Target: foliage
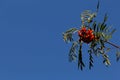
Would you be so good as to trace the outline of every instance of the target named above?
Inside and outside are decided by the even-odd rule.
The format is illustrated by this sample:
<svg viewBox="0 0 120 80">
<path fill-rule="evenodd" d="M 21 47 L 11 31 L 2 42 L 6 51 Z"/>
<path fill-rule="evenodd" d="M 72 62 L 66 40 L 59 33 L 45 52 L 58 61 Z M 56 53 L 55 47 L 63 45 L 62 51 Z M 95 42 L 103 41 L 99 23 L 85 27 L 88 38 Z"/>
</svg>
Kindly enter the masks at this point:
<svg viewBox="0 0 120 80">
<path fill-rule="evenodd" d="M 111 64 L 109 58 L 109 57 L 106 53 L 110 51 L 110 48 L 107 46 L 105 45 L 107 44 L 111 45 L 118 49 L 120 49 L 120 47 L 108 41 L 112 38 L 112 35 L 115 31 L 115 29 L 113 29 L 109 26 L 106 23 L 108 17 L 106 13 L 102 22 L 97 22 L 95 19 L 97 15 L 99 8 L 99 3 L 98 1 L 96 12 L 92 12 L 91 10 L 85 10 L 85 11 L 81 13 L 81 24 L 82 22 L 80 29 L 75 28 L 71 28 L 65 32 L 63 34 L 63 38 L 66 43 L 67 43 L 71 42 L 72 44 L 72 45 L 69 52 L 69 60 L 71 61 L 78 60 L 78 69 L 79 67 L 82 71 L 84 66 L 85 68 L 85 65 L 82 59 L 82 47 L 84 43 L 88 44 L 89 50 L 88 48 L 89 58 L 89 68 L 90 70 L 93 66 L 94 61 L 93 60 L 93 55 L 97 56 L 100 55 L 103 57 L 103 63 L 107 66 L 109 66 Z M 117 50 L 116 55 L 116 60 L 118 61 L 120 58 L 120 54 L 119 50 Z M 74 40 L 73 36 L 77 31 L 78 33 L 78 40 Z"/>
</svg>

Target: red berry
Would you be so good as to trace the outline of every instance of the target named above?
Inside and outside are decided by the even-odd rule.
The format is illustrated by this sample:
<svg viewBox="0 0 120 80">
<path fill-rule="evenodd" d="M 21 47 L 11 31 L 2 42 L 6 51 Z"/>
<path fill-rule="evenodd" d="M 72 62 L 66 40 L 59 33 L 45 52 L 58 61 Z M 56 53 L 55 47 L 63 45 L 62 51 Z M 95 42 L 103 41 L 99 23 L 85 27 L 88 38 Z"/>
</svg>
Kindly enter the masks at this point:
<svg viewBox="0 0 120 80">
<path fill-rule="evenodd" d="M 87 31 L 86 27 L 82 27 L 81 30 L 78 31 L 78 35 L 80 36 L 80 40 L 81 40 L 86 43 L 90 43 L 95 37 L 93 33 L 93 30 L 92 29 L 88 29 Z"/>
</svg>

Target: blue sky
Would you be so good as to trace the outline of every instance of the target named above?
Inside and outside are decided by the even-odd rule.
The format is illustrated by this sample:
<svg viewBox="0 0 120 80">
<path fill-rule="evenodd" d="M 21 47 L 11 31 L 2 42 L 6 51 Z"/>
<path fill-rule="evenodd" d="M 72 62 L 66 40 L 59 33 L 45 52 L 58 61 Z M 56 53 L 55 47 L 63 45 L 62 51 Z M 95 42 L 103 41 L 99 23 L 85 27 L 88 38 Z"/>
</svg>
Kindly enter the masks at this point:
<svg viewBox="0 0 120 80">
<path fill-rule="evenodd" d="M 62 32 L 63 32 L 72 27 L 78 27 L 80 24 L 80 13 L 85 10 L 88 9 L 92 9 L 94 12 L 97 1 L 98 0 L 0 0 L 0 80 L 115 80 L 119 80 L 119 76 L 120 68 L 119 70 L 120 62 L 115 62 L 115 55 L 114 51 L 109 52 L 112 65 L 108 68 L 106 67 L 102 64 L 102 60 L 99 58 L 95 58 L 94 69 L 93 67 L 90 71 L 87 66 L 83 71 L 78 70 L 76 63 L 69 63 L 68 60 L 68 55 L 70 44 L 65 44 L 62 39 Z M 115 1 L 111 0 L 106 0 L 104 1 L 100 0 L 101 4 L 98 20 L 100 20 L 103 15 L 107 12 L 109 16 L 108 23 L 117 29 L 116 33 L 114 34 L 112 39 L 110 40 L 113 42 L 119 45 L 120 45 L 120 38 L 118 37 L 120 33 L 119 31 L 120 29 L 119 24 L 120 26 L 120 14 L 119 6 L 120 1 L 118 0 Z M 87 56 L 84 61 L 87 62 Z"/>
</svg>

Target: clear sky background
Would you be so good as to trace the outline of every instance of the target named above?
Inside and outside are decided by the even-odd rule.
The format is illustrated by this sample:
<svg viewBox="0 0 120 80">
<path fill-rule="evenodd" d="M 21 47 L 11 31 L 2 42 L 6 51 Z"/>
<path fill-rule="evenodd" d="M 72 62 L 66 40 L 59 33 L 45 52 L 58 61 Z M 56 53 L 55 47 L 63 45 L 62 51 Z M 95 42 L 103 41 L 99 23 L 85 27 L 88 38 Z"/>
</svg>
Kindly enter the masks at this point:
<svg viewBox="0 0 120 80">
<path fill-rule="evenodd" d="M 110 53 L 109 52 L 112 65 L 108 67 L 108 68 L 103 65 L 102 62 L 101 58 L 95 58 L 94 61 L 95 59 L 94 67 L 90 71 L 86 65 L 86 68 L 82 71 L 78 70 L 77 65 L 77 63 L 70 63 L 68 60 L 68 54 L 70 46 L 70 44 L 66 45 L 63 41 L 62 36 L 62 32 L 63 32 L 72 27 L 79 27 L 81 23 L 80 22 L 80 13 L 85 10 L 87 9 L 91 9 L 94 11 L 97 4 L 97 0 L 0 0 L 0 80 L 120 80 L 120 75 L 119 77 L 120 71 L 120 61 L 116 63 L 114 48 Z M 103 15 L 107 12 L 109 16 L 108 23 L 117 29 L 116 33 L 114 34 L 112 39 L 110 40 L 116 44 L 120 45 L 120 31 L 119 33 L 120 27 L 120 1 L 118 0 L 112 1 L 114 0 L 100 0 L 101 4 L 98 20 L 101 20 Z M 87 65 L 87 57 L 85 56 L 84 60 Z M 85 50 L 85 48 L 83 52 L 87 51 Z M 86 54 L 88 53 L 83 53 Z"/>
</svg>

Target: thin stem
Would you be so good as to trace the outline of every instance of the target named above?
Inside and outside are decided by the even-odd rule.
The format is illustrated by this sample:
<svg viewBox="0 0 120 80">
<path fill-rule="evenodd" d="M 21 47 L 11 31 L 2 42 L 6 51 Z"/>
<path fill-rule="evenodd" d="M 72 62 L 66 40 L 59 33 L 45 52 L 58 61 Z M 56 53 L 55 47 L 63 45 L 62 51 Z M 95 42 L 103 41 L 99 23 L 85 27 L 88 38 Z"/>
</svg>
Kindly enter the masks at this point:
<svg viewBox="0 0 120 80">
<path fill-rule="evenodd" d="M 120 46 L 116 46 L 118 45 L 112 43 L 108 41 L 104 41 L 107 43 L 115 47 L 120 49 Z"/>
</svg>

